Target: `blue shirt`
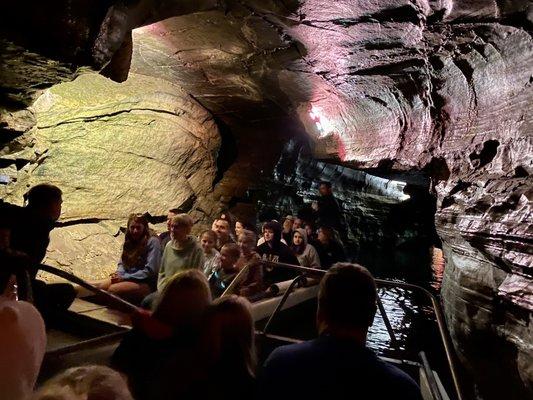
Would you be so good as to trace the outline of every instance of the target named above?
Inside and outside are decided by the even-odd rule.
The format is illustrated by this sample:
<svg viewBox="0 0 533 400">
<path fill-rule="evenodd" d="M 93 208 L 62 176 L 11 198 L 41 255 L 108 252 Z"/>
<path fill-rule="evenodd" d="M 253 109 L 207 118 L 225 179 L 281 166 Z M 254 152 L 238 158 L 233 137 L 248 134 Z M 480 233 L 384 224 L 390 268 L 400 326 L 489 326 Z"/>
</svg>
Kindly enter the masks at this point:
<svg viewBox="0 0 533 400">
<path fill-rule="evenodd" d="M 265 363 L 260 378 L 259 399 L 315 399 L 328 400 L 333 399 L 368 400 L 422 400 L 420 389 L 413 379 L 399 369 L 379 359 L 372 351 L 349 340 L 335 338 L 328 336 L 322 336 L 317 339 L 302 343 L 280 347 L 273 351 Z"/>
<path fill-rule="evenodd" d="M 151 284 L 155 284 L 160 266 L 161 258 L 160 240 L 156 236 L 151 236 L 147 241 L 145 253 L 140 258 L 138 265 L 125 269 L 121 259 L 118 263 L 117 273 L 120 277 L 125 280 L 139 281 Z"/>
</svg>

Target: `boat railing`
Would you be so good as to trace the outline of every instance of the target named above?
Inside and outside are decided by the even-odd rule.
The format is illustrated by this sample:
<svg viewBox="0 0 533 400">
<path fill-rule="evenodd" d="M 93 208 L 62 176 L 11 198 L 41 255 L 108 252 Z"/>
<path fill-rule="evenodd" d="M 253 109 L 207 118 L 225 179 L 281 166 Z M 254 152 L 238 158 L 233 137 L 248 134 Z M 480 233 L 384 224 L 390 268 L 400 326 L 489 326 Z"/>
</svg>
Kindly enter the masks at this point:
<svg viewBox="0 0 533 400">
<path fill-rule="evenodd" d="M 424 294 L 430 300 L 435 315 L 441 341 L 445 352 L 448 365 L 453 382 L 457 400 L 463 400 L 455 358 L 455 354 L 451 344 L 444 317 L 438 300 L 430 291 L 418 285 L 403 282 L 378 279 L 374 279 L 378 287 L 401 288 Z M 313 276 L 321 277 L 328 271 L 282 263 L 263 260 L 260 263 L 275 268 L 284 268 L 300 272 L 300 275 L 293 279 L 289 287 L 279 301 L 275 309 L 269 318 L 262 332 L 264 335 L 268 335 L 268 330 L 277 314 L 282 310 L 285 303 L 298 284 L 304 277 Z M 393 329 L 382 302 L 378 295 L 377 305 L 391 340 L 392 347 L 397 348 L 398 342 L 394 334 Z M 236 277 L 223 294 L 232 294 L 246 275 L 251 265 L 247 265 Z M 432 393 L 437 390 L 435 380 L 431 378 L 433 373 L 426 372 Z M 441 397 L 433 397 L 436 399 L 441 399 Z M 421 364 L 424 365 L 424 359 Z"/>
<path fill-rule="evenodd" d="M 451 345 L 446 325 L 440 305 L 435 296 L 426 289 L 420 286 L 403 282 L 374 279 L 379 287 L 397 287 L 422 293 L 430 299 L 435 314 L 441 340 L 444 348 L 456 395 L 458 400 L 463 400 L 453 349 Z M 130 313 L 136 312 L 140 308 L 117 296 L 105 291 L 70 273 L 49 265 L 41 264 L 39 269 L 76 284 L 94 293 L 107 301 L 109 305 L 116 307 Z M 263 330 L 262 334 L 266 334 L 275 317 L 279 314 L 290 295 L 298 285 L 301 280 L 309 276 L 321 277 L 328 271 L 294 265 L 263 260 L 261 264 L 276 268 L 290 269 L 301 273 L 292 282 L 281 298 Z M 233 293 L 240 283 L 246 276 L 251 265 L 246 265 L 222 294 L 225 295 Z M 378 307 L 394 346 L 397 342 L 385 309 L 378 296 Z M 426 373 L 433 393 L 435 381 L 431 379 L 432 374 Z"/>
<path fill-rule="evenodd" d="M 127 301 L 113 294 L 103 290 L 68 272 L 52 266 L 41 263 L 39 269 L 74 283 L 90 291 L 94 294 L 106 300 L 107 304 L 129 313 L 136 312 L 139 308 Z"/>
</svg>

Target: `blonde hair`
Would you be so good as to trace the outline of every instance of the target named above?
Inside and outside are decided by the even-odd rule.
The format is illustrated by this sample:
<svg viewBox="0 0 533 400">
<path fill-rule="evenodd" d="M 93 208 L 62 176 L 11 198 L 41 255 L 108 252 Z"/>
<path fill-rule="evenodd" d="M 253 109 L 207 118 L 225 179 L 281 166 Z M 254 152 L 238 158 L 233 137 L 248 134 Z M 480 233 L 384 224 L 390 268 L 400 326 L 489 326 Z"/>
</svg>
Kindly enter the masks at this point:
<svg viewBox="0 0 533 400">
<path fill-rule="evenodd" d="M 207 314 L 206 320 L 208 327 L 206 334 L 208 343 L 205 344 L 205 349 L 210 360 L 209 365 L 213 366 L 224 359 L 233 358 L 238 365 L 231 366 L 237 368 L 241 367 L 243 372 L 247 372 L 251 377 L 255 376 L 256 361 L 255 346 L 255 337 L 254 322 L 251 310 L 251 304 L 246 298 L 234 295 L 229 295 L 216 299 L 210 307 Z"/>
<path fill-rule="evenodd" d="M 182 225 L 190 227 L 192 227 L 194 223 L 193 219 L 187 214 L 186 213 L 182 213 L 175 216 L 171 218 L 171 223 L 177 225 Z"/>
<path fill-rule="evenodd" d="M 252 231 L 244 229 L 240 235 L 238 236 L 238 240 L 249 241 L 256 243 L 257 241 L 257 235 Z"/>
<path fill-rule="evenodd" d="M 176 274 L 168 282 L 164 287 L 160 297 L 157 301 L 154 308 L 153 316 L 163 322 L 168 323 L 174 319 L 173 316 L 175 313 L 175 303 L 174 299 L 184 290 L 193 290 L 198 292 L 205 296 L 207 306 L 211 301 L 212 297 L 208 281 L 204 273 L 196 269 L 189 269 Z"/>
<path fill-rule="evenodd" d="M 83 400 L 95 398 L 109 400 L 134 400 L 125 381 L 118 372 L 108 367 L 99 365 L 90 365 L 78 367 L 68 369 L 46 382 L 43 386 L 32 398 L 32 400 Z"/>
</svg>

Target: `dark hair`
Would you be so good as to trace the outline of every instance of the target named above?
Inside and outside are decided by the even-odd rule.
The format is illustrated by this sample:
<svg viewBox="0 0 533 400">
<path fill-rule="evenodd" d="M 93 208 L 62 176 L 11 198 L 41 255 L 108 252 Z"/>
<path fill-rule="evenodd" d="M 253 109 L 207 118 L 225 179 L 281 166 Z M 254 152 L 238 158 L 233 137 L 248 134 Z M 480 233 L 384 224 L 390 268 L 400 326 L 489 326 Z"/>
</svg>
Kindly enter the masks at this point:
<svg viewBox="0 0 533 400">
<path fill-rule="evenodd" d="M 331 241 L 335 241 L 335 233 L 333 228 L 327 225 L 322 225 L 318 227 L 320 228 L 319 229 L 323 231 L 329 239 Z"/>
<path fill-rule="evenodd" d="M 327 187 L 329 189 L 331 189 L 332 185 L 331 182 L 323 180 L 319 182 L 319 186 L 323 185 Z"/>
<path fill-rule="evenodd" d="M 151 234 L 148 224 L 148 220 L 144 214 L 131 214 L 128 219 L 127 226 L 121 259 L 125 269 L 136 267 L 141 258 L 145 253 L 148 240 Z M 143 225 L 144 231 L 140 240 L 135 240 L 130 233 L 130 226 L 134 223 L 139 223 Z"/>
<path fill-rule="evenodd" d="M 246 230 L 251 231 L 255 233 L 256 229 L 254 225 L 250 222 L 244 219 L 239 218 L 234 222 L 237 223 L 237 222 L 239 223 L 243 226 L 244 230 Z"/>
<path fill-rule="evenodd" d="M 232 257 L 239 258 L 241 253 L 240 248 L 237 244 L 233 243 L 227 243 L 222 246 L 221 251 L 224 249 L 227 249 Z"/>
<path fill-rule="evenodd" d="M 373 277 L 369 271 L 361 265 L 346 263 L 335 263 L 325 275 L 320 284 L 318 299 L 318 305 L 320 313 L 329 326 L 344 328 L 367 328 L 372 325 L 376 310 L 377 292 L 376 285 Z"/>
<path fill-rule="evenodd" d="M 56 186 L 49 184 L 39 184 L 29 189 L 30 190 L 23 196 L 28 205 L 33 206 L 35 205 L 40 206 L 46 206 L 58 201 L 61 201 L 62 195 L 62 191 Z"/>
<path fill-rule="evenodd" d="M 272 221 L 265 223 L 263 226 L 263 231 L 267 229 L 273 231 L 274 236 L 272 245 L 276 245 L 280 243 L 281 237 L 282 228 L 280 223 L 276 221 Z"/>
</svg>

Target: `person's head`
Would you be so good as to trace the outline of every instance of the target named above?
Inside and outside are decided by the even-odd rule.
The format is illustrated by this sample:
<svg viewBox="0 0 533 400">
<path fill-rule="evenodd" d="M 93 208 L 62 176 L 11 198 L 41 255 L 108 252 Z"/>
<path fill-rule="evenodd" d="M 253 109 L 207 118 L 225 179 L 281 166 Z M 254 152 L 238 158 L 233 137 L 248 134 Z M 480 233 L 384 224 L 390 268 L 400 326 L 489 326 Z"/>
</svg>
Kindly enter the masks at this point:
<svg viewBox="0 0 533 400">
<path fill-rule="evenodd" d="M 320 284 L 318 298 L 317 327 L 320 334 L 327 333 L 335 335 L 343 335 L 354 336 L 364 341 L 369 327 L 372 325 L 376 311 L 377 291 L 375 282 L 373 277 L 367 269 L 357 264 L 343 263 L 336 263 L 327 271 Z"/>
<path fill-rule="evenodd" d="M 303 227 L 303 221 L 299 218 L 295 218 L 293 225 L 293 230 L 295 230 Z"/>
<path fill-rule="evenodd" d="M 163 289 L 160 297 L 156 303 L 154 308 L 153 317 L 160 321 L 177 330 L 190 327 L 197 324 L 206 308 L 211 303 L 211 293 L 207 279 L 201 270 L 194 269 L 190 269 L 179 273 L 170 279 Z"/>
<path fill-rule="evenodd" d="M 211 230 L 207 230 L 203 232 L 202 232 L 200 236 L 200 243 L 203 250 L 205 254 L 211 254 L 212 251 L 216 243 L 216 233 Z"/>
<path fill-rule="evenodd" d="M 24 196 L 26 202 L 28 207 L 34 210 L 42 216 L 54 221 L 58 220 L 61 214 L 62 204 L 62 191 L 56 186 L 49 184 L 40 184 L 31 188 Z"/>
<path fill-rule="evenodd" d="M 220 252 L 220 265 L 222 269 L 226 271 L 234 269 L 235 265 L 241 254 L 240 248 L 237 244 L 233 243 L 228 243 L 223 245 Z"/>
<path fill-rule="evenodd" d="M 257 241 L 257 237 L 254 232 L 253 232 L 249 230 L 243 230 L 241 234 L 238 237 L 238 244 L 240 248 L 243 255 L 247 255 L 251 254 L 254 249 L 255 249 Z"/>
<path fill-rule="evenodd" d="M 170 209 L 167 214 L 167 228 L 168 232 L 171 232 L 171 225 L 173 217 L 175 217 L 180 212 L 176 209 Z"/>
<path fill-rule="evenodd" d="M 149 236 L 149 229 L 148 220 L 145 215 L 141 214 L 130 214 L 127 222 L 126 235 L 126 241 L 139 242 L 144 238 Z"/>
<path fill-rule="evenodd" d="M 245 225 L 242 220 L 237 220 L 235 224 L 235 232 L 237 237 L 241 234 L 244 229 L 245 231 Z"/>
<path fill-rule="evenodd" d="M 307 235 L 305 231 L 306 230 L 299 228 L 301 229 L 296 229 L 293 234 L 292 240 L 293 242 L 291 246 L 294 251 L 298 254 L 302 254 L 305 249 L 307 245 Z"/>
<path fill-rule="evenodd" d="M 213 229 L 219 239 L 224 241 L 225 239 L 226 241 L 229 236 L 230 232 L 230 225 L 228 221 L 224 219 L 216 219 L 213 225 Z"/>
<path fill-rule="evenodd" d="M 313 224 L 311 223 L 306 223 L 304 227 L 308 239 L 314 237 L 315 237 L 315 228 Z"/>
<path fill-rule="evenodd" d="M 171 223 L 171 236 L 172 240 L 179 242 L 184 242 L 187 238 L 191 231 L 193 224 L 193 219 L 187 214 L 183 213 L 177 215 L 172 218 Z"/>
<path fill-rule="evenodd" d="M 100 365 L 87 365 L 68 369 L 46 382 L 42 388 L 31 398 L 34 400 L 134 400 L 123 377 L 116 371 L 108 367 Z"/>
<path fill-rule="evenodd" d="M 46 349 L 46 333 L 44 321 L 38 310 L 29 302 L 3 299 L 0 303 L 0 341 L 1 345 L 0 362 L 0 399 L 26 399 L 32 394 Z"/>
<path fill-rule="evenodd" d="M 150 236 L 150 230 L 148 224 L 148 220 L 144 214 L 131 214 L 128 218 L 121 260 L 126 268 L 138 266 L 137 265 L 144 253 L 148 239 Z"/>
<path fill-rule="evenodd" d="M 334 240 L 334 233 L 332 227 L 323 226 L 318 229 L 317 239 L 320 243 L 324 244 L 328 244 Z"/>
<path fill-rule="evenodd" d="M 245 298 L 234 295 L 229 295 L 216 299 L 207 311 L 203 333 L 203 348 L 209 360 L 209 367 L 229 368 L 235 374 L 244 373 L 254 377 L 256 364 L 255 353 L 255 337 L 254 326 L 250 303 Z"/>
<path fill-rule="evenodd" d="M 293 216 L 289 215 L 290 216 L 286 216 L 283 222 L 283 232 L 288 233 L 292 231 L 293 230 L 294 218 Z"/>
<path fill-rule="evenodd" d="M 322 196 L 331 194 L 332 192 L 332 187 L 331 182 L 326 181 L 322 181 L 320 182 L 319 183 L 319 192 Z"/>
<path fill-rule="evenodd" d="M 281 238 L 281 230 L 282 232 L 281 225 L 275 221 L 271 221 L 264 224 L 263 229 L 263 236 L 266 242 L 272 245 L 276 245 L 280 242 Z"/>
</svg>

